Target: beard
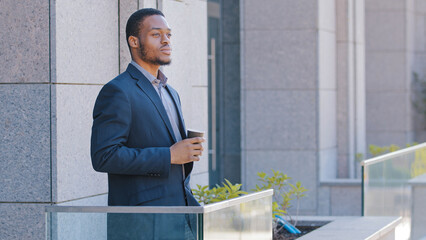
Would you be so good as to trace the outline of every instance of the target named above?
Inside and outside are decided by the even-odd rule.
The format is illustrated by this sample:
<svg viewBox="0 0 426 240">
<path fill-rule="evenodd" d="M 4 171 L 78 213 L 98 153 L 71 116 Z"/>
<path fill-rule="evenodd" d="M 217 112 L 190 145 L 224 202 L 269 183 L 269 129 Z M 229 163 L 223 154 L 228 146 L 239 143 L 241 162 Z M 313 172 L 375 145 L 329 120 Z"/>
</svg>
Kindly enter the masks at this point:
<svg viewBox="0 0 426 240">
<path fill-rule="evenodd" d="M 139 43 L 139 57 L 145 62 L 155 65 L 159 65 L 161 66 L 168 65 L 171 63 L 171 59 L 167 60 L 163 60 L 156 56 L 151 52 L 148 52 L 144 46 L 140 41 Z"/>
</svg>

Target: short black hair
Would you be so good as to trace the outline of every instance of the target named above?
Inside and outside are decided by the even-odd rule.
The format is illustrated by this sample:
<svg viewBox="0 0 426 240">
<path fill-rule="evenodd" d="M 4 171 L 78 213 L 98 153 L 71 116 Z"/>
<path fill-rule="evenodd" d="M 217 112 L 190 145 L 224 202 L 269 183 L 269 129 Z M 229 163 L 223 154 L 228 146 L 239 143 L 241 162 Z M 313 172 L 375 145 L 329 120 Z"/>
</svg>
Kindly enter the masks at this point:
<svg viewBox="0 0 426 240">
<path fill-rule="evenodd" d="M 165 17 L 163 13 L 160 10 L 151 8 L 143 8 L 133 13 L 129 18 L 126 25 L 126 41 L 130 50 L 130 44 L 129 46 L 128 40 L 130 36 L 134 36 L 138 37 L 142 26 L 141 24 L 145 18 L 154 15 L 160 15 L 164 17 Z"/>
</svg>

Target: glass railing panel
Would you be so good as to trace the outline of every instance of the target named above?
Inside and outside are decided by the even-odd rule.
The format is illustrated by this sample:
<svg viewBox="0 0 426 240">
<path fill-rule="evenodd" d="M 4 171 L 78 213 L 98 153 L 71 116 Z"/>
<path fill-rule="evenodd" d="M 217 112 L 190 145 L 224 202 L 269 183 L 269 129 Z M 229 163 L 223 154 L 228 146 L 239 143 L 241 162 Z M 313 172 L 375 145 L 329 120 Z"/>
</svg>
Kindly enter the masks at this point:
<svg viewBox="0 0 426 240">
<path fill-rule="evenodd" d="M 47 239 L 52 240 L 102 240 L 143 239 L 152 240 L 156 239 L 185 240 L 193 240 L 197 239 L 198 232 L 197 219 L 197 214 L 176 214 L 154 213 L 112 213 L 52 212 L 48 214 L 48 230 Z"/>
<path fill-rule="evenodd" d="M 181 206 L 173 207 L 119 207 L 97 206 L 80 206 L 68 201 L 69 206 L 52 206 L 46 207 L 46 239 L 53 240 L 60 240 L 77 239 L 82 240 L 141 239 L 154 240 L 171 239 L 188 240 L 219 239 L 223 240 L 230 239 L 247 239 L 268 240 L 272 239 L 272 190 L 267 190 L 212 204 L 195 207 L 185 207 Z M 77 204 L 82 204 L 80 199 Z"/>
<path fill-rule="evenodd" d="M 204 221 L 203 234 L 205 240 L 245 240 L 272 239 L 272 196 L 268 196 L 263 198 L 243 203 L 204 214 Z"/>
<path fill-rule="evenodd" d="M 52 240 L 56 240 L 60 239 L 64 240 L 79 239 L 87 240 L 90 239 L 97 240 L 106 239 L 107 219 L 107 213 L 71 213 L 57 212 L 47 213 L 47 239 Z"/>
<path fill-rule="evenodd" d="M 418 239 L 422 237 L 426 237 L 426 228 L 420 228 L 416 226 L 426 226 L 426 218 L 422 217 L 421 212 L 425 213 L 425 206 L 426 200 L 420 196 L 426 197 L 426 178 L 422 180 L 426 173 L 426 143 L 416 146 L 391 153 L 372 159 L 363 162 L 364 167 L 363 186 L 363 212 L 365 216 L 402 216 L 402 222 L 396 229 L 397 239 Z"/>
</svg>

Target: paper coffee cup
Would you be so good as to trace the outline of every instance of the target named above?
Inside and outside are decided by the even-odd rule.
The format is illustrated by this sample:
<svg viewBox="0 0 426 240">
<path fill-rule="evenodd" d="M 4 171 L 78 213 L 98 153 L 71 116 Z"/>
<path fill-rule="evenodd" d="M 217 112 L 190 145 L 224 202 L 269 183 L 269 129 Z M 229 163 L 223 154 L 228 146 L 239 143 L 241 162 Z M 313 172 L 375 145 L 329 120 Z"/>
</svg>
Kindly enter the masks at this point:
<svg viewBox="0 0 426 240">
<path fill-rule="evenodd" d="M 190 138 L 198 137 L 202 137 L 204 136 L 204 132 L 202 131 L 200 131 L 192 129 L 188 129 L 187 132 L 187 137 Z"/>
</svg>

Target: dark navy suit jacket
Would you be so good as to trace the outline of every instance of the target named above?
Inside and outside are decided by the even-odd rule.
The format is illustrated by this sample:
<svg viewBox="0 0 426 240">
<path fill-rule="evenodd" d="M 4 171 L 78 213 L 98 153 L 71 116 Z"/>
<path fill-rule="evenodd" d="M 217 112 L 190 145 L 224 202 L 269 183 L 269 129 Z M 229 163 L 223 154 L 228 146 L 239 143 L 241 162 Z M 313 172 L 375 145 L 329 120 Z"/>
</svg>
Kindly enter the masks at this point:
<svg viewBox="0 0 426 240">
<path fill-rule="evenodd" d="M 97 98 L 93 113 L 93 122 L 91 144 L 91 152 L 93 168 L 97 171 L 108 173 L 108 181 L 109 187 L 108 204 L 114 206 L 133 206 L 137 205 L 150 206 L 194 206 L 199 205 L 191 193 L 189 185 L 190 174 L 193 167 L 193 162 L 184 165 L 185 174 L 183 174 L 182 165 L 171 165 L 170 160 L 170 148 L 176 141 L 167 113 L 157 92 L 147 78 L 130 63 L 127 70 L 105 85 L 101 90 Z M 166 88 L 173 100 L 179 116 L 181 138 L 186 139 L 186 132 L 178 93 L 168 84 Z"/>
</svg>

